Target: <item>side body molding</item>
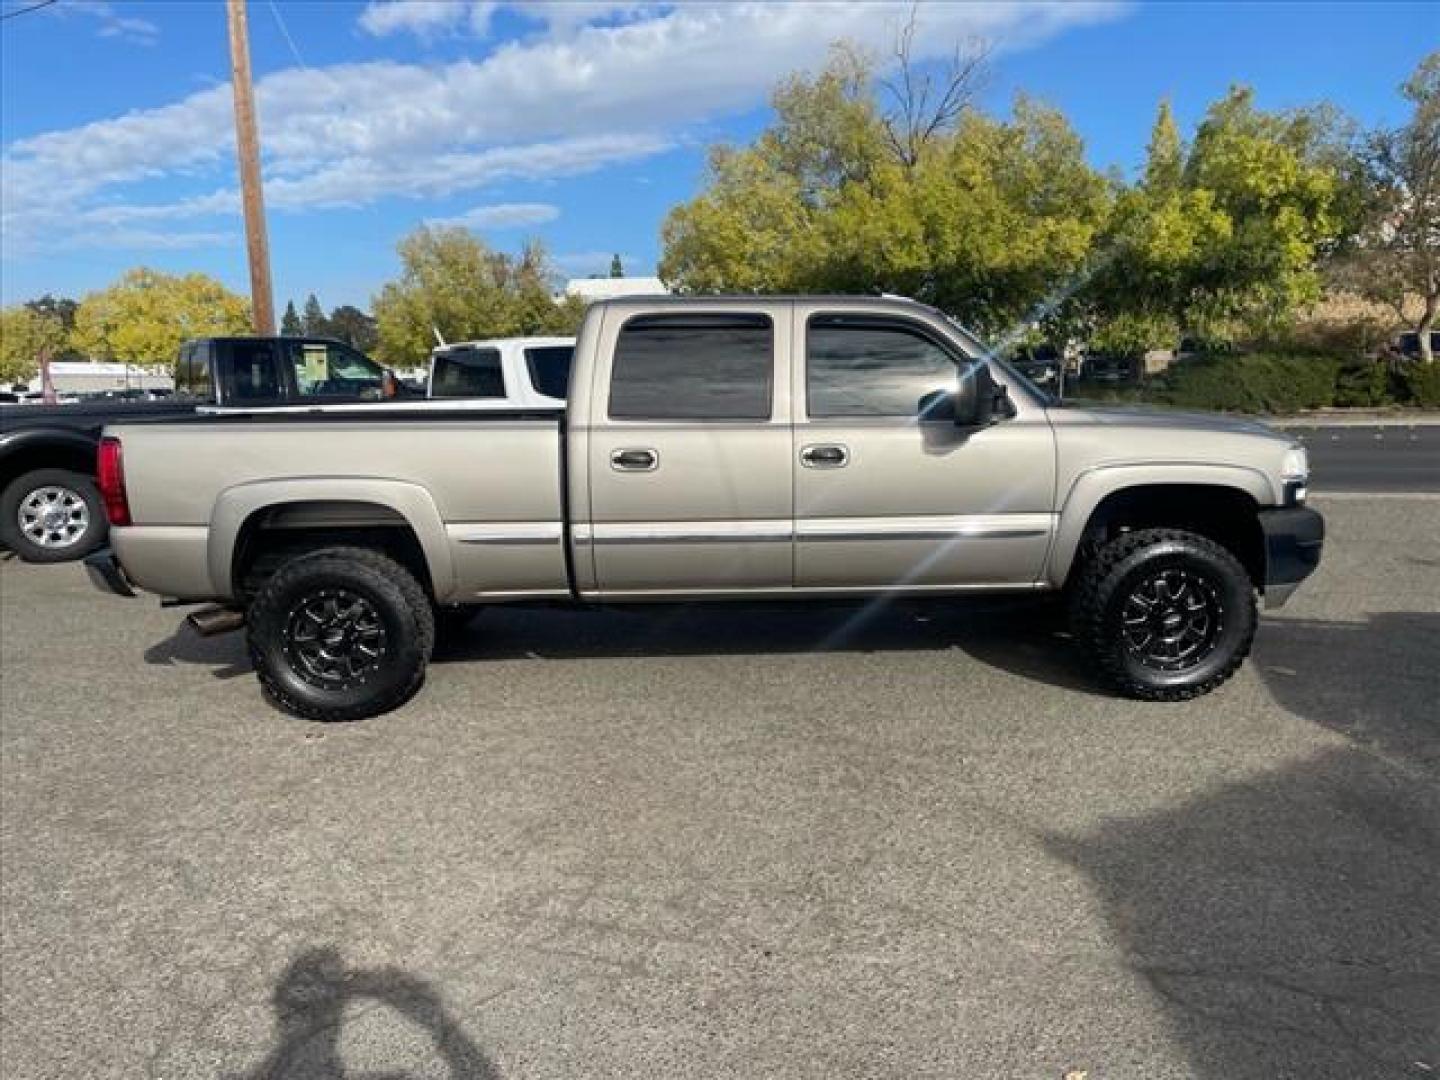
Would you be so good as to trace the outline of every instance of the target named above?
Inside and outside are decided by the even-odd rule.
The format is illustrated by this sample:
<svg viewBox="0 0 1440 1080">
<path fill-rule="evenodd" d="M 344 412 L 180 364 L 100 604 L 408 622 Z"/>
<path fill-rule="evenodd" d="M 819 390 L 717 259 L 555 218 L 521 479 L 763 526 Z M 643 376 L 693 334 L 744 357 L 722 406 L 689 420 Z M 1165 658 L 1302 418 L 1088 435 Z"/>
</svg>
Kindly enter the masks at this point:
<svg viewBox="0 0 1440 1080">
<path fill-rule="evenodd" d="M 455 577 L 446 531 L 436 504 L 425 487 L 406 481 L 381 478 L 308 477 L 275 481 L 260 481 L 238 484 L 220 493 L 210 520 L 207 555 L 209 574 L 216 596 L 233 599 L 232 569 L 236 544 L 243 525 L 255 512 L 284 504 L 304 502 L 344 502 L 376 504 L 394 511 L 403 517 L 415 533 L 424 552 L 437 601 L 444 602 L 454 594 Z"/>
<path fill-rule="evenodd" d="M 1195 485 L 1229 488 L 1248 493 L 1260 507 L 1277 505 L 1281 498 L 1263 471 L 1243 466 L 1196 462 L 1121 463 L 1095 465 L 1079 473 L 1061 499 L 1056 531 L 1046 565 L 1045 582 L 1057 589 L 1063 586 L 1092 514 L 1106 497 L 1122 490 L 1144 486 Z"/>
</svg>

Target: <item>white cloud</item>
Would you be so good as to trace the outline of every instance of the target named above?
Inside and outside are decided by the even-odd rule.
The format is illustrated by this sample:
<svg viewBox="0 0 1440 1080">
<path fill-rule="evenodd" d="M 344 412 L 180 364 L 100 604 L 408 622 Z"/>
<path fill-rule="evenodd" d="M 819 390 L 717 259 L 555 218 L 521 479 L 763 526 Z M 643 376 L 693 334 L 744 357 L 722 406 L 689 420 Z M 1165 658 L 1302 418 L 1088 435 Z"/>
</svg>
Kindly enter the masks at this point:
<svg viewBox="0 0 1440 1080">
<path fill-rule="evenodd" d="M 58 250 L 110 249 L 131 250 L 175 250 L 226 247 L 240 244 L 240 235 L 233 231 L 197 231 L 183 232 L 127 228 L 105 231 L 76 232 L 58 240 L 52 247 Z"/>
<path fill-rule="evenodd" d="M 453 33 L 466 28 L 477 37 L 488 35 L 490 19 L 498 4 L 489 0 L 372 0 L 363 10 L 359 19 L 360 27 L 372 36 L 381 37 L 407 32 L 426 38 L 442 33 Z"/>
<path fill-rule="evenodd" d="M 475 207 L 456 216 L 427 219 L 427 224 L 439 227 L 456 227 L 476 230 L 513 228 L 522 226 L 547 223 L 560 217 L 560 209 L 552 204 L 540 203 L 502 203 Z"/>
<path fill-rule="evenodd" d="M 697 124 L 762 103 L 779 76 L 823 64 L 830 40 L 850 38 L 884 53 L 909 8 L 889 3 L 681 4 L 668 8 L 596 1 L 571 8 L 536 6 L 521 9 L 550 28 L 533 38 L 503 43 L 483 57 L 433 65 L 382 61 L 282 70 L 262 78 L 257 87 L 269 206 L 284 209 L 364 206 L 386 197 L 425 198 L 473 190 L 505 180 L 545 181 L 652 156 L 674 146 Z M 11 142 L 0 163 L 6 255 L 75 230 L 122 229 L 131 223 L 235 214 L 230 88 L 221 84 L 173 103 Z M 1004 2 L 921 5 L 916 43 L 921 59 L 946 55 L 956 41 L 976 34 L 994 40 L 1001 51 L 1029 44 L 1073 26 L 1112 17 L 1118 8 L 1110 2 Z M 440 18 L 474 20 L 480 4 L 446 4 L 443 10 L 409 3 L 366 7 L 373 33 L 392 33 Z M 165 206 L 135 205 L 124 196 L 129 185 L 157 180 L 204 187 Z"/>
<path fill-rule="evenodd" d="M 77 14 L 87 16 L 95 20 L 97 25 L 96 34 L 100 37 L 117 39 L 136 44 L 152 46 L 158 42 L 160 35 L 160 26 L 148 20 L 131 15 L 121 15 L 108 0 L 67 0 L 48 9 L 58 15 Z"/>
</svg>

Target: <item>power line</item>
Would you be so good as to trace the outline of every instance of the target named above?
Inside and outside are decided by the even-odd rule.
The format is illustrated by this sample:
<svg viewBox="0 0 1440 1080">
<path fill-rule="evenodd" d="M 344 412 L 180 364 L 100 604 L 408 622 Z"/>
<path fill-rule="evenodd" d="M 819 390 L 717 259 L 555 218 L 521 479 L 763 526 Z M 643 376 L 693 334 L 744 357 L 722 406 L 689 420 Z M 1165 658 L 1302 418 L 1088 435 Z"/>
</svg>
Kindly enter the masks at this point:
<svg viewBox="0 0 1440 1080">
<path fill-rule="evenodd" d="M 302 69 L 309 71 L 310 69 L 301 55 L 292 36 L 289 31 L 277 5 L 275 0 L 269 0 L 269 6 L 280 30 L 297 62 Z"/>
<path fill-rule="evenodd" d="M 7 12 L 0 13 L 0 21 L 7 20 L 45 8 L 57 2 L 57 0 L 41 0 L 28 6 Z"/>
</svg>

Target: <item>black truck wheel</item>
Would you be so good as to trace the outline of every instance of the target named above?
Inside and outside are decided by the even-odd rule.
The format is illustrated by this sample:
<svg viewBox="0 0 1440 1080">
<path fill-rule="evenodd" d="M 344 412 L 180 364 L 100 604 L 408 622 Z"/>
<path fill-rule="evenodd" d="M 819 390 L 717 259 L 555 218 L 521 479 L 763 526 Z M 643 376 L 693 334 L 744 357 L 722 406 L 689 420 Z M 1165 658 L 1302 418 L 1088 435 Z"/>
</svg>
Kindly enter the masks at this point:
<svg viewBox="0 0 1440 1080">
<path fill-rule="evenodd" d="M 93 480 L 82 473 L 61 469 L 40 469 L 22 475 L 11 481 L 0 495 L 0 540 L 26 562 L 52 563 L 80 559 L 102 545 L 109 530 L 103 503 Z"/>
<path fill-rule="evenodd" d="M 1209 693 L 1233 675 L 1250 650 L 1257 623 L 1254 587 L 1246 570 L 1229 551 L 1203 536 L 1175 529 L 1146 529 L 1125 533 L 1099 548 L 1081 569 L 1070 600 L 1073 634 L 1108 684 L 1132 698 L 1157 701 L 1179 701 Z"/>
<path fill-rule="evenodd" d="M 356 720 L 386 712 L 406 702 L 421 686 L 434 643 L 433 611 L 429 598 L 411 573 L 391 558 L 365 548 L 333 547 L 291 558 L 266 580 L 248 608 L 248 650 L 263 688 L 278 705 L 303 718 L 326 721 Z"/>
</svg>

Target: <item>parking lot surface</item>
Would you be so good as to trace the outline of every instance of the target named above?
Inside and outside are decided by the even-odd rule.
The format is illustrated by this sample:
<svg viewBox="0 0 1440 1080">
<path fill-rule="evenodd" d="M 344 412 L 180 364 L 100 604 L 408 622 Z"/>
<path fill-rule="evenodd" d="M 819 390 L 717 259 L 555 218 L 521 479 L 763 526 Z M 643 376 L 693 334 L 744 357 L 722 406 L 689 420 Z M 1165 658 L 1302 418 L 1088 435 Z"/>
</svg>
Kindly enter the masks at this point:
<svg viewBox="0 0 1440 1080">
<path fill-rule="evenodd" d="M 77 567 L 1 566 L 0 897 L 3 901 L 3 1073 L 8 1077 L 302 1078 L 325 1077 L 1045 1077 L 1133 1078 L 1424 1077 L 1440 1070 L 1440 499 L 1319 500 L 1331 526 L 1324 567 L 1288 607 L 1264 619 L 1252 662 L 1217 694 L 1179 706 L 1117 701 L 1091 686 L 1044 604 L 896 605 L 875 609 L 677 608 L 615 612 L 489 611 L 438 656 L 422 695 L 398 713 L 346 727 L 298 722 L 263 703 L 238 636 L 202 640 L 179 628 L 181 612 L 94 593 Z"/>
</svg>

